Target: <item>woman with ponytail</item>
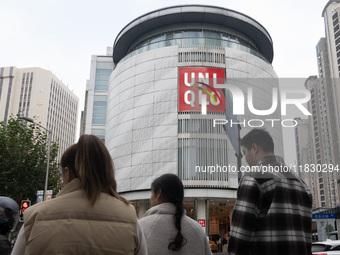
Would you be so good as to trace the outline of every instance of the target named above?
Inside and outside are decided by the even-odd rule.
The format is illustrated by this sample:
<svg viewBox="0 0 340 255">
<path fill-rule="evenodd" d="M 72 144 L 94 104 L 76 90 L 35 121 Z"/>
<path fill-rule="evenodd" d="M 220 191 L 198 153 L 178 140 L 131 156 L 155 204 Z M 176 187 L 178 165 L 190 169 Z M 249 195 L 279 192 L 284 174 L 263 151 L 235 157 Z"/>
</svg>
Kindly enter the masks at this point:
<svg viewBox="0 0 340 255">
<path fill-rule="evenodd" d="M 207 237 L 199 224 L 194 220 L 187 216 L 183 207 L 184 191 L 183 185 L 180 179 L 175 174 L 165 174 L 154 180 L 151 186 L 151 196 L 150 201 L 152 208 L 147 211 L 142 219 L 139 220 L 145 236 L 148 252 L 149 255 L 168 255 L 172 254 L 183 255 L 202 255 L 211 254 L 210 248 Z"/>
<path fill-rule="evenodd" d="M 102 141 L 98 137 L 91 135 L 84 135 L 79 138 L 78 143 L 71 146 L 63 153 L 61 160 L 61 169 L 64 186 L 55 199 L 37 204 L 28 208 L 24 215 L 24 225 L 21 229 L 12 254 L 95 254 L 135 254 L 142 255 L 147 254 L 145 239 L 141 228 L 137 220 L 135 209 L 123 198 L 117 192 L 113 163 L 109 153 Z"/>
</svg>

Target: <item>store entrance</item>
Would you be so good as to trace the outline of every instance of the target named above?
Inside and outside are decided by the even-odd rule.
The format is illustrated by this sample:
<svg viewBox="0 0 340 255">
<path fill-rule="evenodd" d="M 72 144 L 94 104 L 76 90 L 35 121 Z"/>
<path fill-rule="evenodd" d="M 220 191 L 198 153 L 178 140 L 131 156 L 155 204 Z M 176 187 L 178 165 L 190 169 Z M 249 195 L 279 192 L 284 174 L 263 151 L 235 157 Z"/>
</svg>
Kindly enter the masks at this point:
<svg viewBox="0 0 340 255">
<path fill-rule="evenodd" d="M 227 249 L 227 241 L 229 238 L 231 217 L 235 201 L 235 199 L 230 199 L 212 198 L 206 199 L 206 206 L 205 211 L 206 219 L 198 219 L 197 216 L 200 213 L 196 210 L 203 210 L 195 205 L 195 198 L 185 198 L 184 206 L 186 210 L 188 216 L 195 220 L 197 220 L 209 235 L 209 242 L 211 250 L 214 254 L 219 253 L 225 253 Z"/>
</svg>

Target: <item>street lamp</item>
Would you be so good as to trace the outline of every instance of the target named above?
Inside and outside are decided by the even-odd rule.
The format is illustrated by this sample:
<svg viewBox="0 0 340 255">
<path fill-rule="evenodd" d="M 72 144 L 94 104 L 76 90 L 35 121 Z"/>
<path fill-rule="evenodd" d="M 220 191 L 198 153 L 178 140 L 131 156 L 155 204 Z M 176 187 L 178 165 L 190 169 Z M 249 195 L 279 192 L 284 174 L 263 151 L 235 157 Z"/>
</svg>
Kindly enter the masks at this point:
<svg viewBox="0 0 340 255">
<path fill-rule="evenodd" d="M 30 122 L 39 126 L 48 132 L 48 149 L 47 164 L 46 173 L 45 184 L 43 197 L 43 201 L 47 200 L 46 199 L 47 187 L 48 183 L 49 167 L 50 155 L 51 137 L 51 131 L 44 127 L 38 123 L 34 122 L 34 120 L 28 117 L 21 117 L 21 119 L 26 120 L 24 121 Z"/>
</svg>

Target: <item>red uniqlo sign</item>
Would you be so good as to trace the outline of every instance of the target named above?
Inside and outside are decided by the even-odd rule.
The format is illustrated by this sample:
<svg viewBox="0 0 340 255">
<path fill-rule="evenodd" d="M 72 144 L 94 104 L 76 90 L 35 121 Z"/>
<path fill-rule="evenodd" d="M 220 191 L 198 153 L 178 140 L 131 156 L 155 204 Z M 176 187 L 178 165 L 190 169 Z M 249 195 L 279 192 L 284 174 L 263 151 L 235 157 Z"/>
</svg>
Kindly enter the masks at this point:
<svg viewBox="0 0 340 255">
<path fill-rule="evenodd" d="M 205 227 L 205 219 L 198 219 L 198 223 L 203 227 Z"/>
<path fill-rule="evenodd" d="M 206 99 L 206 110 L 216 112 L 225 112 L 225 98 L 223 92 L 221 88 L 215 88 L 215 84 L 225 84 L 225 70 L 223 69 L 212 68 L 196 67 L 189 68 L 179 68 L 179 111 L 202 111 L 202 98 L 205 97 Z"/>
</svg>

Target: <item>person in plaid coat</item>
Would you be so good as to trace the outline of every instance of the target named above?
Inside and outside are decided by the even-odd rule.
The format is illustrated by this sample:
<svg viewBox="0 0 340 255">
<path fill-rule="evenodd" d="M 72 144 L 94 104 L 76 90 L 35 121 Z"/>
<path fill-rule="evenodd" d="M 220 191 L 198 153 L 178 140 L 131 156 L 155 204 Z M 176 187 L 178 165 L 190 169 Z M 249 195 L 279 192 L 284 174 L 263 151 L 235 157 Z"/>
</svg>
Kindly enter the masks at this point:
<svg viewBox="0 0 340 255">
<path fill-rule="evenodd" d="M 231 225 L 231 230 L 228 251 L 228 255 L 246 255 L 250 254 L 273 255 L 287 254 L 294 255 L 298 255 L 311 254 L 311 246 L 312 196 L 311 192 L 305 183 L 292 172 L 285 164 L 282 158 L 274 155 L 274 145 L 273 140 L 269 133 L 263 129 L 254 129 L 241 139 L 241 143 L 242 151 L 249 166 L 240 181 L 237 193 L 237 199 L 234 208 Z"/>
</svg>

